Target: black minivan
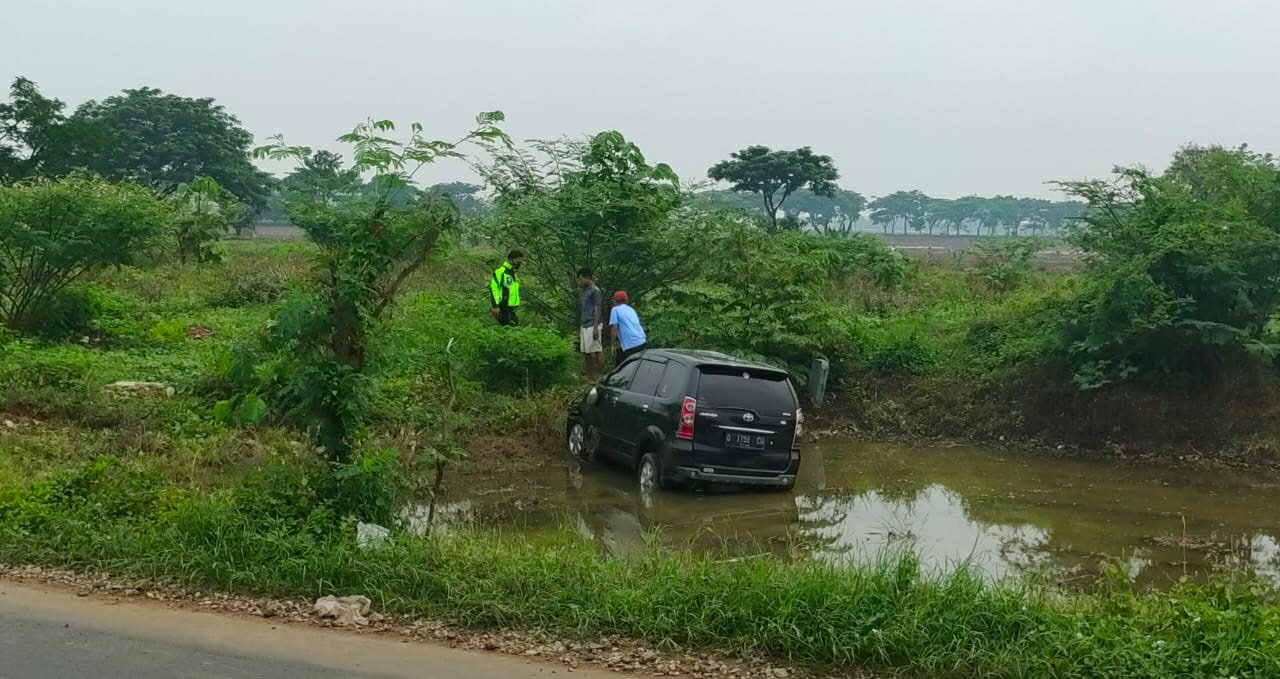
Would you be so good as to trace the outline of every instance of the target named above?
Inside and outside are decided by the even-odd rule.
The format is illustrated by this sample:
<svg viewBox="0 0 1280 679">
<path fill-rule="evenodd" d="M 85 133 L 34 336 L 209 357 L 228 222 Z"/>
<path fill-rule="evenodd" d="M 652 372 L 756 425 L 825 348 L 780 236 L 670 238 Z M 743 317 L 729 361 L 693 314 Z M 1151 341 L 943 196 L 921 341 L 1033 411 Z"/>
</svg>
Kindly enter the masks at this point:
<svg viewBox="0 0 1280 679">
<path fill-rule="evenodd" d="M 566 433 L 570 455 L 588 460 L 606 456 L 635 470 L 642 489 L 704 483 L 793 488 L 797 474 L 803 415 L 788 373 L 775 367 L 743 361 L 717 352 L 655 349 L 635 354 L 603 378 L 570 409 Z"/>
</svg>

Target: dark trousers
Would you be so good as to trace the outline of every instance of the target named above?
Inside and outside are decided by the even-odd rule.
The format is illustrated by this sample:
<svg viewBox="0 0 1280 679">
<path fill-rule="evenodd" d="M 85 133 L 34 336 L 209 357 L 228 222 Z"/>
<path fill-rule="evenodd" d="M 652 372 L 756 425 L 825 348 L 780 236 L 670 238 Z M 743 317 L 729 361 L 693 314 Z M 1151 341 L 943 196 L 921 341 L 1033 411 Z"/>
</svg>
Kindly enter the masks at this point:
<svg viewBox="0 0 1280 679">
<path fill-rule="evenodd" d="M 642 344 L 627 350 L 624 350 L 619 347 L 615 349 L 615 365 L 621 365 L 626 359 L 635 354 L 645 350 L 647 348 L 647 344 Z"/>
<path fill-rule="evenodd" d="M 518 325 L 517 308 L 509 307 L 499 307 L 498 321 L 501 326 L 514 326 Z"/>
</svg>

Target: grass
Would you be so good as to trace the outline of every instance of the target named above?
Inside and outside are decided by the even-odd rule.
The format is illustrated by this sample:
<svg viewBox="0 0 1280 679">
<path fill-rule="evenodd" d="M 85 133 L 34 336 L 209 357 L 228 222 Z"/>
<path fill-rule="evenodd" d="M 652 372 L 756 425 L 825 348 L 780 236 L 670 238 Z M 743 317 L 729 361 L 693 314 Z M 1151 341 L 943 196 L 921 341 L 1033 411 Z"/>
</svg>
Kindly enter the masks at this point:
<svg viewBox="0 0 1280 679">
<path fill-rule="evenodd" d="M 475 627 L 539 628 L 576 638 L 618 634 L 663 644 L 756 653 L 826 669 L 861 667 L 896 670 L 915 676 L 992 677 L 1270 677 L 1280 670 L 1280 611 L 1271 593 L 1247 583 L 1223 579 L 1206 586 L 1183 585 L 1164 593 L 1136 593 L 1121 580 L 1095 594 L 1066 596 L 1031 584 L 991 583 L 964 569 L 946 576 L 922 575 L 918 563 L 906 556 L 860 566 L 784 562 L 771 558 L 726 563 L 688 553 L 610 559 L 568 533 L 540 541 L 474 530 L 431 539 L 398 534 L 386 548 L 366 552 L 355 547 L 353 526 L 311 513 L 287 511 L 295 495 L 281 484 L 256 486 L 262 494 L 280 493 L 271 502 L 223 493 L 205 497 L 176 491 L 144 468 L 105 460 L 0 497 L 0 560 L 97 570 L 242 593 L 285 597 L 359 593 L 372 597 L 383 611 L 429 616 Z"/>
<path fill-rule="evenodd" d="M 1203 587 L 1184 585 L 1162 593 L 1136 593 L 1121 578 L 1096 593 L 1063 595 L 1044 584 L 990 583 L 964 569 L 947 576 L 922 575 L 918 563 L 906 557 L 855 567 L 764 558 L 728 564 L 685 552 L 610 559 L 567 533 L 545 541 L 481 531 L 426 538 L 400 534 L 384 551 L 360 551 L 337 499 L 344 493 L 387 494 L 389 478 L 357 474 L 349 487 L 324 486 L 313 450 L 294 422 L 279 411 L 261 425 L 233 427 L 214 419 L 207 384 L 260 332 L 275 307 L 297 288 L 308 260 L 304 243 L 231 243 L 229 262 L 219 266 L 175 266 L 107 272 L 92 282 L 110 293 L 117 316 L 87 343 L 48 344 L 0 338 L 0 412 L 15 425 L 0 427 L 0 561 L 93 569 L 244 593 L 281 596 L 366 593 L 385 611 L 434 616 L 470 626 L 540 628 L 576 637 L 621 634 L 661 643 L 759 653 L 822 667 L 873 667 L 922 676 L 987 677 L 1280 677 L 1280 616 L 1273 593 L 1245 581 L 1222 579 Z M 492 389 L 492 374 L 467 369 L 479 349 L 495 351 L 482 285 L 484 258 L 456 250 L 433 259 L 381 326 L 371 357 L 377 387 L 368 448 L 397 450 L 412 474 L 414 453 L 439 444 L 446 423 L 479 465 L 496 464 L 522 447 L 539 454 L 560 440 L 565 402 L 576 389 L 568 374 L 553 375 L 552 388 L 534 392 L 521 382 Z M 953 391 L 922 390 L 903 404 L 923 420 L 957 428 L 981 419 L 991 435 L 1002 433 L 980 409 L 1000 401 L 972 396 L 998 378 L 1001 364 L 1042 350 L 1046 332 L 1032 320 L 1038 304 L 1071 284 L 1070 277 L 1042 276 L 1012 293 L 998 293 L 956 268 L 922 267 L 901 288 L 833 287 L 822 300 L 855 319 L 858 387 L 888 376 Z M 173 399 L 141 399 L 109 393 L 102 387 L 118 379 L 167 381 L 179 390 Z M 528 313 L 529 334 L 555 373 L 563 342 Z M 450 386 L 459 395 L 451 410 L 445 407 Z"/>
</svg>

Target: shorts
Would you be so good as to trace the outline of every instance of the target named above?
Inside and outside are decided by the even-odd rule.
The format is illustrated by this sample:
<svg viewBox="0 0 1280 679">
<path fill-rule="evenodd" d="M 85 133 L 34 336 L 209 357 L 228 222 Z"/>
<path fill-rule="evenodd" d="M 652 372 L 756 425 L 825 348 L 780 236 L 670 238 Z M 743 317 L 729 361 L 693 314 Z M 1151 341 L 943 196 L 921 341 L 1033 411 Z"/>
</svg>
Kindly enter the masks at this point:
<svg viewBox="0 0 1280 679">
<path fill-rule="evenodd" d="M 603 346 L 602 342 L 603 334 L 603 326 L 596 326 L 596 328 L 584 327 L 580 328 L 580 345 L 581 353 L 586 354 L 593 354 L 603 352 Z M 596 337 L 595 332 L 597 328 L 600 332 L 600 336 Z"/>
</svg>

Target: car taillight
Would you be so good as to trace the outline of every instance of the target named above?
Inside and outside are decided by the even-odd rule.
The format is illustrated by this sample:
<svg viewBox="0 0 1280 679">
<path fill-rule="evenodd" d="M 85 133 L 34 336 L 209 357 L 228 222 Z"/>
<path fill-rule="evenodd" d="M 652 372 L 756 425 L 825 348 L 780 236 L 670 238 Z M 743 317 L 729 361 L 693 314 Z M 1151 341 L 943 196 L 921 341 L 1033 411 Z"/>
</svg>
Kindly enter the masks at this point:
<svg viewBox="0 0 1280 679">
<path fill-rule="evenodd" d="M 677 433 L 677 438 L 688 440 L 692 440 L 694 435 L 694 428 L 697 406 L 697 402 L 695 398 L 691 397 L 686 397 L 683 402 Z"/>
<path fill-rule="evenodd" d="M 804 417 L 801 409 L 797 408 L 796 413 L 796 420 L 794 436 L 794 440 L 797 444 L 801 439 L 803 435 L 803 427 Z"/>
</svg>

